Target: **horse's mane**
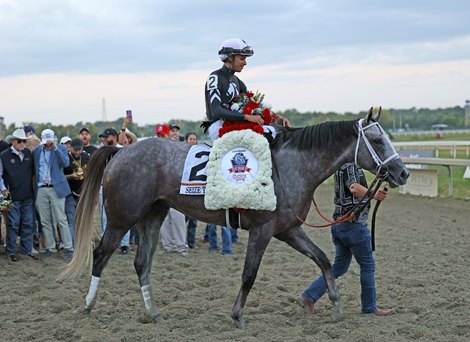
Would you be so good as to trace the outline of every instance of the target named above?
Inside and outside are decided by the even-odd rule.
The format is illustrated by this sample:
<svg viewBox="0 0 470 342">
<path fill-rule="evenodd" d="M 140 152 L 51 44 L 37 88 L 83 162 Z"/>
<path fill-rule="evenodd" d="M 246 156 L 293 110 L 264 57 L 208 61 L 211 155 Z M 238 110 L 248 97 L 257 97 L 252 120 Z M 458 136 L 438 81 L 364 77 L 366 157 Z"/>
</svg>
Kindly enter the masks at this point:
<svg viewBox="0 0 470 342">
<path fill-rule="evenodd" d="M 301 128 L 285 128 L 280 131 L 271 145 L 272 150 L 278 148 L 282 145 L 286 145 L 301 150 L 307 150 L 321 147 L 341 141 L 347 136 L 357 135 L 357 120 L 352 120 L 348 121 L 329 121 L 314 125 Z"/>
</svg>

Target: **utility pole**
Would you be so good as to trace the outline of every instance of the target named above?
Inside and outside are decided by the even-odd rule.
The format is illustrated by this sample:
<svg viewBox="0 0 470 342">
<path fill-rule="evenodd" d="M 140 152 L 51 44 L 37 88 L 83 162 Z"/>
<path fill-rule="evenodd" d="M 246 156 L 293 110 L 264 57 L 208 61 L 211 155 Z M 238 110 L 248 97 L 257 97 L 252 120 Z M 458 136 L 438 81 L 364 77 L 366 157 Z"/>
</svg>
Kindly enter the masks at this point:
<svg viewBox="0 0 470 342">
<path fill-rule="evenodd" d="M 466 100 L 465 103 L 465 125 L 466 127 L 470 126 L 470 100 Z"/>
<path fill-rule="evenodd" d="M 102 98 L 102 120 L 103 122 L 107 122 L 106 104 L 105 98 Z"/>
</svg>

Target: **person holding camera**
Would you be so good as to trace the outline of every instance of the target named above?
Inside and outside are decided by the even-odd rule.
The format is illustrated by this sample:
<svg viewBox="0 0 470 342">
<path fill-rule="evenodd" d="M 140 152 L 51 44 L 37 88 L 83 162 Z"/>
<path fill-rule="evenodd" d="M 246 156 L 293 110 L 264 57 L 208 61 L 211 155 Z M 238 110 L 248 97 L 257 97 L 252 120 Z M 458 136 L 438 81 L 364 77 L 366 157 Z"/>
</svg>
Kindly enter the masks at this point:
<svg viewBox="0 0 470 342">
<path fill-rule="evenodd" d="M 69 185 L 63 171 L 65 167 L 69 166 L 70 162 L 67 149 L 64 145 L 56 144 L 54 131 L 50 129 L 44 129 L 41 134 L 41 144 L 36 147 L 33 151 L 34 171 L 36 178 L 37 193 L 35 205 L 40 217 L 43 235 L 44 233 L 46 251 L 41 256 L 45 258 L 56 255 L 57 249 L 52 229 L 54 222 L 58 224 L 61 238 L 64 245 L 64 252 L 63 256 L 65 260 L 70 260 L 73 255 L 73 245 L 66 215 L 65 214 L 65 198 L 71 194 Z"/>
</svg>

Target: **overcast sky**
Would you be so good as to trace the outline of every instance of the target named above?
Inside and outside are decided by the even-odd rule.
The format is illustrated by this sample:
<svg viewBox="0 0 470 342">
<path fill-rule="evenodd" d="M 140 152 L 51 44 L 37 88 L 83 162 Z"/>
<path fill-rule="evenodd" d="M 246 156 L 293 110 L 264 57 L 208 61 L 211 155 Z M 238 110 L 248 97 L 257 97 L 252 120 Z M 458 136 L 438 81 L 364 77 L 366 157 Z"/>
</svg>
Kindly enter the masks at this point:
<svg viewBox="0 0 470 342">
<path fill-rule="evenodd" d="M 251 90 L 259 90 L 276 111 L 294 108 L 300 111 L 316 111 L 357 112 L 379 105 L 386 108 L 437 107 L 463 106 L 470 95 L 470 1 L 466 0 L 292 0 L 210 1 L 206 0 L 170 1 L 147 0 L 0 0 L 0 115 L 5 117 L 5 123 L 29 121 L 62 124 L 100 120 L 102 116 L 102 99 L 105 99 L 107 120 L 124 116 L 126 109 L 132 109 L 137 124 L 165 122 L 171 119 L 202 120 L 205 116 L 203 87 L 208 74 L 222 65 L 217 55 L 220 43 L 227 38 L 240 37 L 255 49 L 255 53 L 239 76 Z"/>
</svg>

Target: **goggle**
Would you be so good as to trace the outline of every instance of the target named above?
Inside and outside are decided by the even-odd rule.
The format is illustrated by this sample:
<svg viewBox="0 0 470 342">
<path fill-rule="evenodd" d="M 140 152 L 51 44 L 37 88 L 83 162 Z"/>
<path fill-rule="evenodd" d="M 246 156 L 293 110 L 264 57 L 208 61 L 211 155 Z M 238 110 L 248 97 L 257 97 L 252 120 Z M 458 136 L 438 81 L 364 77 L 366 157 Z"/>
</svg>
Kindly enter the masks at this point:
<svg viewBox="0 0 470 342">
<path fill-rule="evenodd" d="M 252 56 L 254 53 L 254 51 L 252 47 L 251 46 L 247 46 L 242 49 L 236 49 L 229 47 L 224 47 L 220 50 L 219 51 L 219 55 L 223 54 L 228 55 L 238 54 L 241 55 Z"/>
</svg>

